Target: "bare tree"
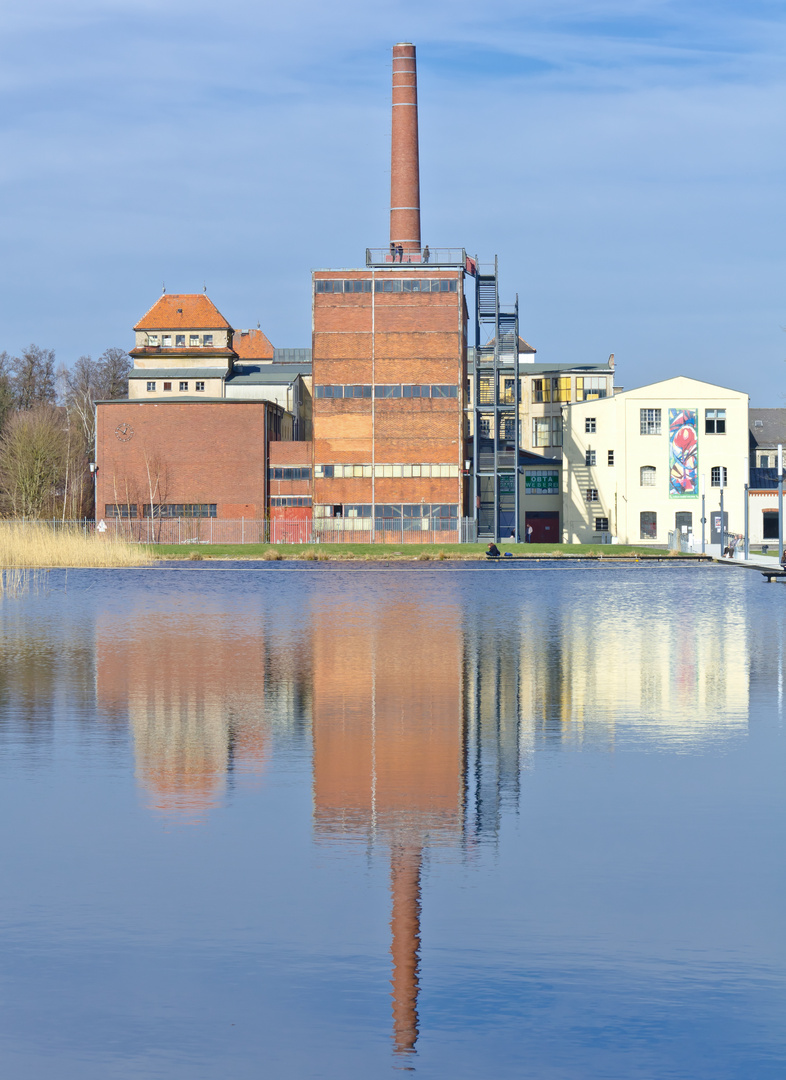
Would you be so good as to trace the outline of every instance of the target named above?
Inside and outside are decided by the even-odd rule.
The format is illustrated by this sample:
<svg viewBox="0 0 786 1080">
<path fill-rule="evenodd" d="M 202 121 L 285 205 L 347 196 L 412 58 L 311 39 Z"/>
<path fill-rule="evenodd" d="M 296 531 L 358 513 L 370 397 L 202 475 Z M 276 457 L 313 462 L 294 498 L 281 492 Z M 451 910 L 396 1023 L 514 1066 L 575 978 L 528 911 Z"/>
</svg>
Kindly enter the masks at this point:
<svg viewBox="0 0 786 1080">
<path fill-rule="evenodd" d="M 8 353 L 4 351 L 0 353 L 0 435 L 9 416 L 13 411 L 14 407 L 14 395 L 11 381 L 10 368 L 10 359 Z"/>
<path fill-rule="evenodd" d="M 63 485 L 68 449 L 63 413 L 51 405 L 40 405 L 14 414 L 8 422 L 0 443 L 0 487 L 14 515 L 37 518 L 48 512 L 54 512 L 58 491 Z"/>
<path fill-rule="evenodd" d="M 124 350 L 116 347 L 110 347 L 104 351 L 97 363 L 97 386 L 101 400 L 116 400 L 128 396 L 128 377 L 133 365 L 131 358 Z"/>
<path fill-rule="evenodd" d="M 20 357 L 11 357 L 7 360 L 15 407 L 20 410 L 30 409 L 40 405 L 54 405 L 56 398 L 55 390 L 54 351 L 31 344 L 22 353 Z"/>
</svg>

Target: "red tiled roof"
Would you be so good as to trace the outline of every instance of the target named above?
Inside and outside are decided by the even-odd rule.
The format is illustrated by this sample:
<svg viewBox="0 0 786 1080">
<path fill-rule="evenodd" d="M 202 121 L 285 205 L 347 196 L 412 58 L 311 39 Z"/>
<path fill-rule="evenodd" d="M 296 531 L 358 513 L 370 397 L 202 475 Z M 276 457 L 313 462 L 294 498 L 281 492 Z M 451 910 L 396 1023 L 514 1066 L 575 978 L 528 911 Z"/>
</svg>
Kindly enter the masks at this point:
<svg viewBox="0 0 786 1080">
<path fill-rule="evenodd" d="M 136 325 L 133 330 L 229 329 L 233 329 L 206 294 L 163 294 Z"/>
<path fill-rule="evenodd" d="M 272 360 L 274 355 L 274 348 L 264 333 L 258 329 L 234 330 L 232 343 L 233 348 L 241 360 Z"/>
</svg>

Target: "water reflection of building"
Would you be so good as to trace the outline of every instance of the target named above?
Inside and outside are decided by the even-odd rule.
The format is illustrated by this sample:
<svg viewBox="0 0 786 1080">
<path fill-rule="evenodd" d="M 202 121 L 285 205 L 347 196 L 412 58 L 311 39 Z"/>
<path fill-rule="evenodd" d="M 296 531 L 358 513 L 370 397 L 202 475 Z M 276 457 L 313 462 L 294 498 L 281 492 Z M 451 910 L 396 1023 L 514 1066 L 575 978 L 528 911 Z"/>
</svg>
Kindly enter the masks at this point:
<svg viewBox="0 0 786 1080">
<path fill-rule="evenodd" d="M 711 605 L 711 611 L 696 604 L 694 598 L 682 605 L 655 601 L 657 582 L 633 569 L 623 579 L 621 571 L 613 569 L 614 578 L 593 596 L 590 591 L 584 600 L 557 598 L 542 625 L 523 617 L 519 640 L 522 654 L 520 673 L 522 740 L 534 749 L 558 745 L 577 748 L 586 745 L 613 747 L 621 738 L 629 745 L 687 750 L 741 733 L 748 725 L 750 651 L 745 613 L 737 604 Z"/>
<path fill-rule="evenodd" d="M 403 580 L 361 618 L 351 605 L 315 616 L 312 626 L 313 674 L 314 817 L 319 839 L 357 840 L 387 846 L 390 850 L 393 1035 L 396 1053 L 413 1052 L 418 1034 L 417 1006 L 422 864 L 424 851 L 437 845 L 462 846 L 469 835 L 493 835 L 498 827 L 501 798 L 518 794 L 517 652 L 491 640 L 482 656 L 467 643 L 463 614 L 451 584 L 433 604 L 413 599 Z"/>
<path fill-rule="evenodd" d="M 270 655 L 261 618 L 238 626 L 238 619 L 224 615 L 173 615 L 156 612 L 140 617 L 99 622 L 97 640 L 97 697 L 103 712 L 127 711 L 134 740 L 137 777 L 157 809 L 178 815 L 199 815 L 218 802 L 239 775 L 246 779 L 264 772 L 279 717 L 286 722 L 311 697 L 299 667 L 297 651 L 289 650 L 279 665 Z"/>
</svg>

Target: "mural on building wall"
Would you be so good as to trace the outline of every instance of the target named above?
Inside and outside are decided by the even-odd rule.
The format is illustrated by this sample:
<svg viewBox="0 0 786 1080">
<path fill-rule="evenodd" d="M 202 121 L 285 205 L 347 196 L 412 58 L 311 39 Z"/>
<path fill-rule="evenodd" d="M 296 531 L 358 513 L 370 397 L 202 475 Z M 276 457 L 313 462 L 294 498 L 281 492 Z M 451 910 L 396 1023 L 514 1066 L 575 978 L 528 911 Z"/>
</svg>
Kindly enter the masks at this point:
<svg viewBox="0 0 786 1080">
<path fill-rule="evenodd" d="M 698 442 L 697 438 L 698 418 L 698 409 L 669 409 L 669 462 L 670 466 L 669 495 L 673 498 L 694 498 L 698 496 Z"/>
</svg>

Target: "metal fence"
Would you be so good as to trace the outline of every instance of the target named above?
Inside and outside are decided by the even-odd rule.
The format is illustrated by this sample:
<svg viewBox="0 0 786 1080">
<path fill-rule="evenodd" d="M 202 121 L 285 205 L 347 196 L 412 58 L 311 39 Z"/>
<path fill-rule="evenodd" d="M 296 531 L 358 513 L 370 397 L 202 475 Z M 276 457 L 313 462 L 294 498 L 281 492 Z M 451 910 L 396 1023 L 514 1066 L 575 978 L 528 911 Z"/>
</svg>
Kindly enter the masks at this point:
<svg viewBox="0 0 786 1080">
<path fill-rule="evenodd" d="M 316 519 L 312 521 L 272 521 L 256 519 L 182 518 L 150 519 L 107 518 L 97 524 L 93 520 L 75 521 L 17 521 L 12 523 L 19 526 L 31 526 L 99 534 L 145 544 L 316 544 L 320 543 L 405 544 L 444 544 L 471 543 L 477 540 L 476 522 L 469 518 L 441 521 L 438 527 L 422 527 L 436 524 L 426 519 L 412 521 L 362 518 L 330 519 Z"/>
</svg>

